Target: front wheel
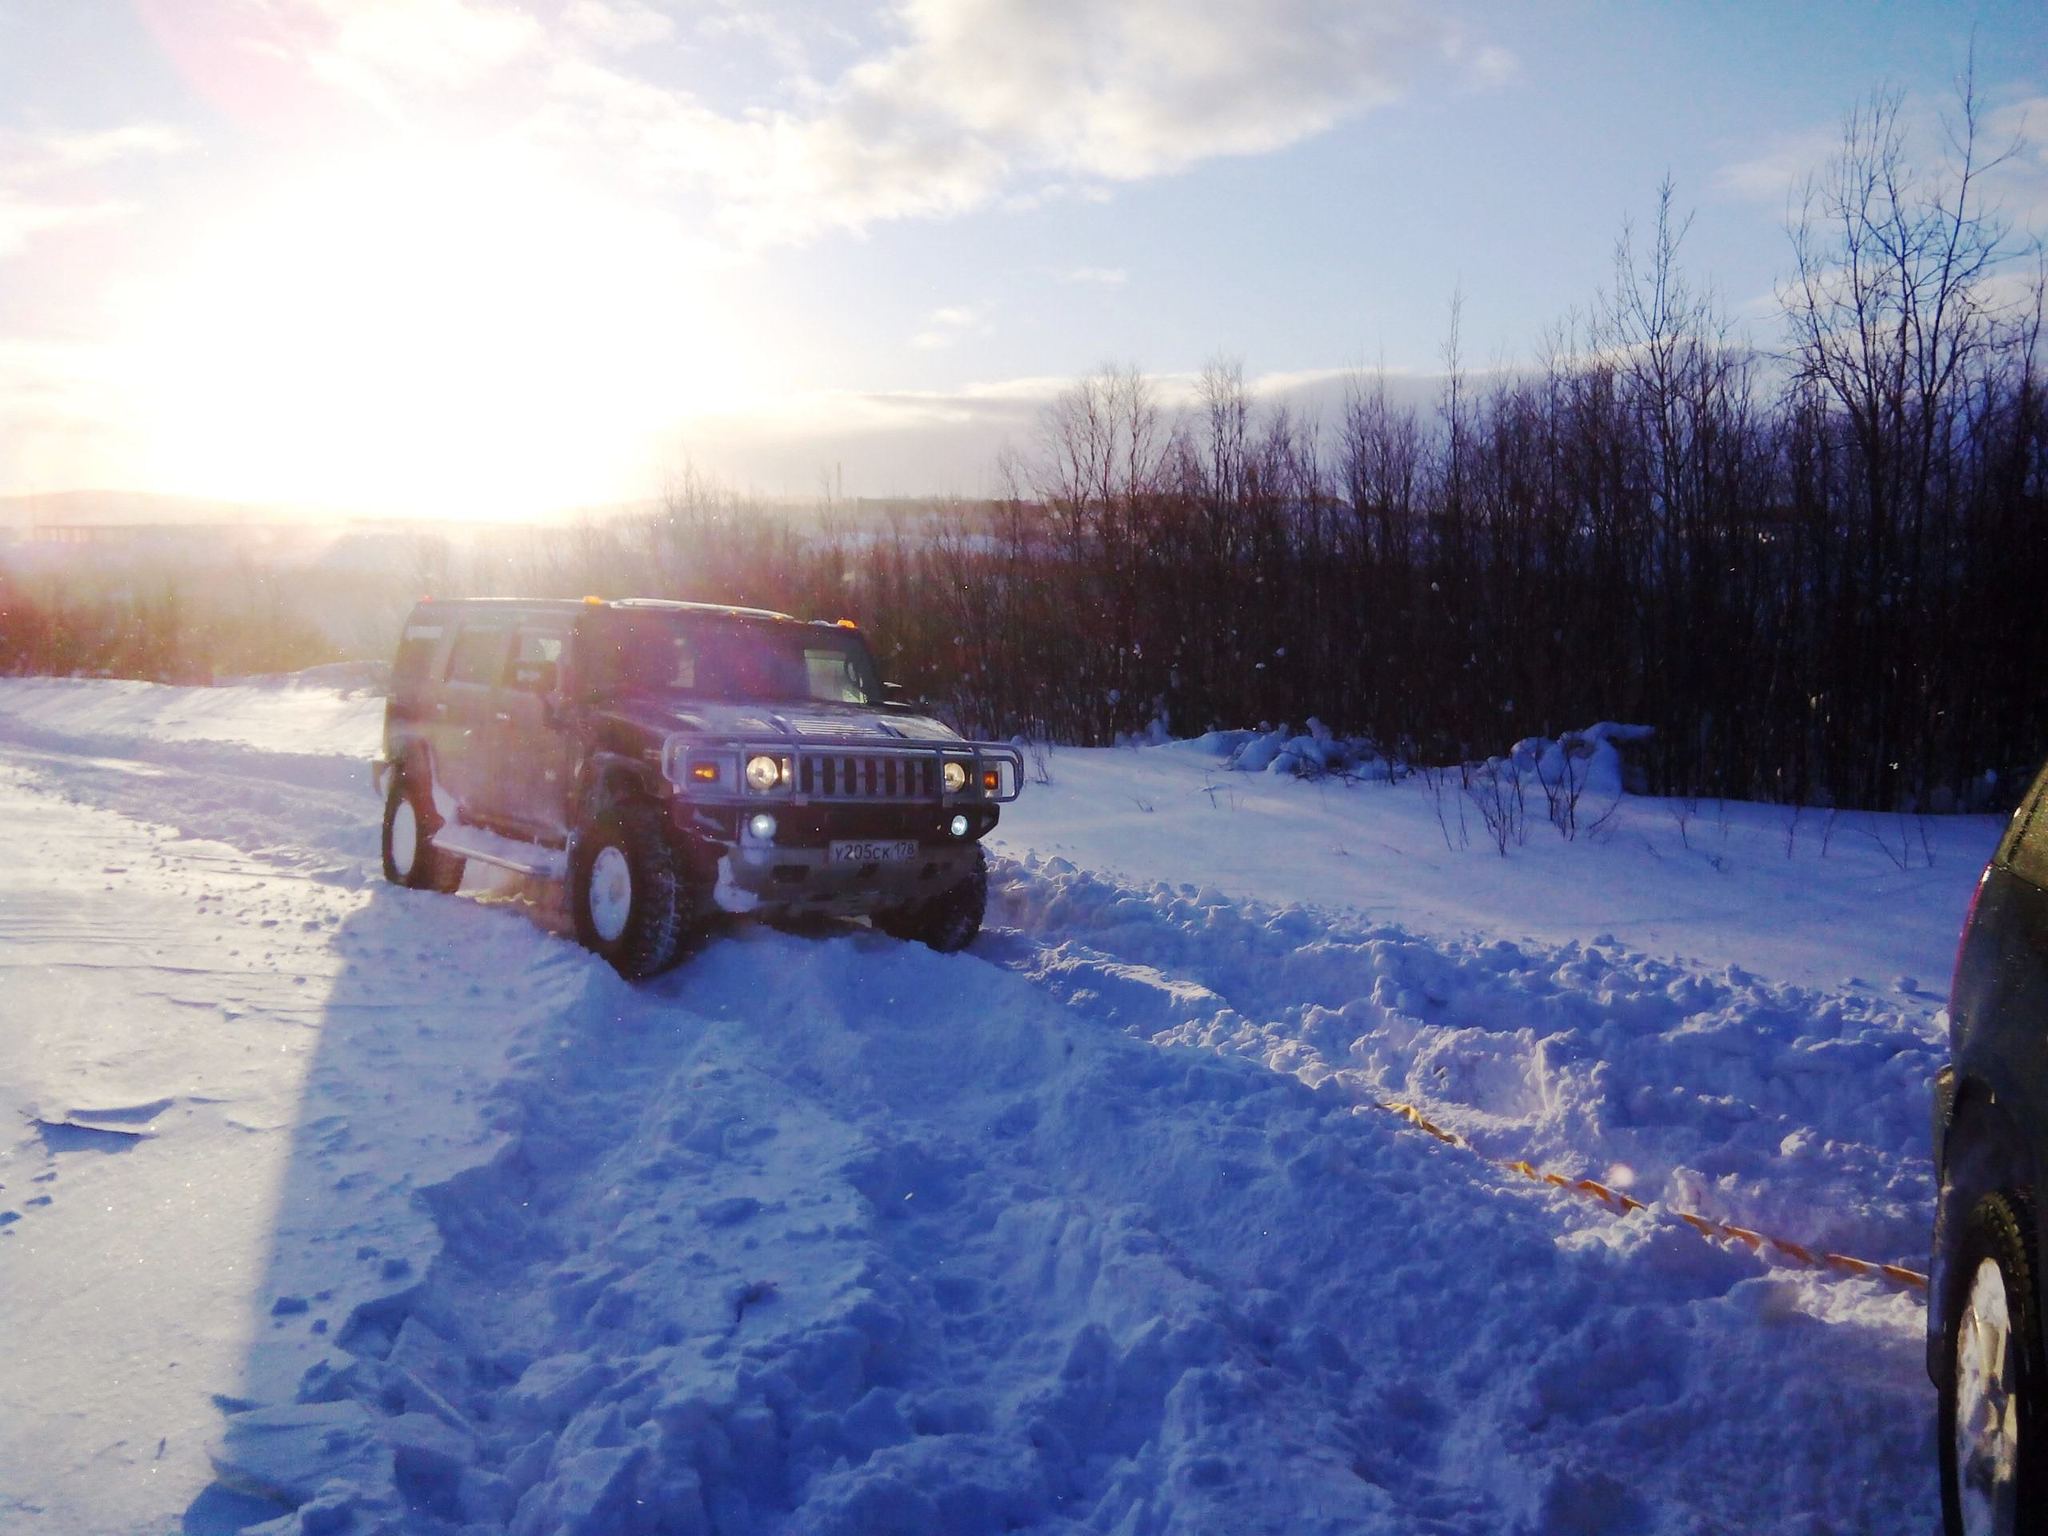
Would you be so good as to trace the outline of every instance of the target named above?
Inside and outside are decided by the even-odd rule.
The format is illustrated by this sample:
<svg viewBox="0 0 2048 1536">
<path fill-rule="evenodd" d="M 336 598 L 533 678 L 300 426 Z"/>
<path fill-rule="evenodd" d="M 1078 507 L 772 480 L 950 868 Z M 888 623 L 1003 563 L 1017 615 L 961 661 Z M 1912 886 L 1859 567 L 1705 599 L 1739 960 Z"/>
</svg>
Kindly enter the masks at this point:
<svg viewBox="0 0 2048 1536">
<path fill-rule="evenodd" d="M 640 981 L 673 966 L 695 913 L 695 903 L 666 840 L 660 811 L 650 805 L 627 803 L 601 811 L 578 838 L 568 874 L 569 905 L 579 941 L 612 964 L 623 978 Z"/>
<path fill-rule="evenodd" d="M 1947 1536 L 2019 1536 L 2041 1530 L 2048 1511 L 2048 1467 L 2041 1335 L 2034 1293 L 2035 1252 L 2030 1203 L 2024 1196 L 1995 1194 L 1984 1196 L 1970 1213 L 1954 1262 L 1954 1288 L 1944 1332 L 1947 1372 L 1940 1405 L 1941 1490 Z"/>
<path fill-rule="evenodd" d="M 445 893 L 455 892 L 462 882 L 466 860 L 436 847 L 430 839 L 438 821 L 425 778 L 394 770 L 387 793 L 382 828 L 382 862 L 385 878 L 393 884 Z"/>
<path fill-rule="evenodd" d="M 950 953 L 963 949 L 978 935 L 985 915 L 987 895 L 987 868 L 984 850 L 977 844 L 972 869 L 951 887 L 923 902 L 874 914 L 873 925 L 893 937 L 922 942 L 937 952 Z"/>
</svg>

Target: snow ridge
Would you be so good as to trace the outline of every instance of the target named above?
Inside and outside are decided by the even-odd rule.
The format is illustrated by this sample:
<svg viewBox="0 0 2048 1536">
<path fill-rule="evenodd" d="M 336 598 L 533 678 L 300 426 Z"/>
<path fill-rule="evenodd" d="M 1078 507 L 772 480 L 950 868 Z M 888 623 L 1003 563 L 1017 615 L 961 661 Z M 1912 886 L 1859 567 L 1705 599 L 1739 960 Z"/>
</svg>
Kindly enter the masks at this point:
<svg viewBox="0 0 2048 1536">
<path fill-rule="evenodd" d="M 52 998 L 126 986 L 145 1028 L 132 1037 L 80 1017 L 37 1047 L 70 1051 L 34 1111 L 158 1131 L 116 1158 L 22 1142 L 15 1167 L 63 1162 L 54 1206 L 19 1198 L 10 1259 L 143 1174 L 166 1187 L 244 1165 L 259 1136 L 284 1159 L 245 1373 L 208 1373 L 226 1411 L 214 1464 L 256 1507 L 202 1495 L 186 1529 L 400 1536 L 554 1533 L 1073 1532 L 1777 1533 L 1922 1528 L 1933 1510 L 1932 1418 L 1917 1299 L 1869 1281 L 1764 1267 L 1642 1212 L 1618 1218 L 1411 1131 L 1365 1101 L 1413 1099 L 1486 1150 L 1607 1178 L 1627 1161 L 1637 1197 L 1696 1201 L 1721 1217 L 1877 1257 L 1918 1257 L 1925 1168 L 1920 1075 L 1934 1050 L 1924 993 L 1791 988 L 1610 943 L 1439 938 L 1347 913 L 1132 882 L 1039 855 L 997 862 L 992 926 L 969 954 L 942 957 L 841 922 L 797 934 L 739 925 L 655 984 L 629 989 L 561 935 L 544 901 L 480 880 L 456 899 L 390 889 L 376 878 L 370 715 L 320 689 L 207 692 L 66 683 L 0 688 L 15 860 L 32 892 L 0 961 Z M 1190 823 L 1127 808 L 1178 767 L 1166 752 L 1075 758 L 1076 798 L 1115 835 L 1182 836 Z M 156 1472 L 98 1400 L 59 1441 L 67 1468 Z M 1329 815 L 1290 782 L 1236 814 L 1238 879 L 1301 799 L 1321 837 Z M 140 954 L 102 945 L 78 914 L 127 915 L 153 890 Z M 189 1037 L 205 1063 L 136 1061 Z M 62 1481 L 44 1476 L 7 1507 L 39 1508 Z M 1610 848 L 1587 871 L 1630 869 Z"/>
<path fill-rule="evenodd" d="M 344 1357 L 307 1375 L 299 1404 L 230 1423 L 221 1465 L 233 1477 L 283 1426 L 320 1428 L 332 1467 L 287 1463 L 307 1504 L 266 1530 L 612 1532 L 1350 1531 L 1779 1530 L 1906 1524 L 1926 1503 L 1924 1425 L 1882 1386 L 1842 1403 L 1839 1381 L 1885 1382 L 1911 1363 L 1917 1308 L 1864 1283 L 1760 1276 L 1752 1263 L 1643 1221 L 1617 1222 L 1504 1180 L 1496 1170 L 1241 1055 L 1141 1040 L 974 956 L 940 957 L 841 925 L 809 938 L 748 929 L 713 944 L 664 984 L 632 991 L 609 982 L 519 1063 L 500 1095 L 513 1140 L 492 1163 L 427 1191 L 443 1250 L 421 1284 L 359 1311 L 340 1335 Z M 1795 1358 L 1767 1416 L 1729 1418 L 1770 1354 Z M 1808 1426 L 1787 1444 L 1781 1413 Z"/>
<path fill-rule="evenodd" d="M 1566 945 L 1421 939 L 1392 924 L 1248 903 L 1192 886 L 1135 888 L 1050 858 L 999 865 L 991 890 L 1001 916 L 1033 941 L 1007 960 L 1060 998 L 1095 1008 L 1141 1037 L 1243 1055 L 1314 1085 L 1335 1083 L 1360 1102 L 1411 1101 L 1495 1159 L 1519 1159 L 1623 1188 L 1635 1198 L 1881 1260 L 1912 1263 L 1924 1258 L 1932 1190 L 1926 1088 L 1946 1052 L 1918 1015 L 1865 993 L 1773 985 L 1731 966 L 1709 972 L 1631 952 L 1606 935 Z"/>
<path fill-rule="evenodd" d="M 812 941 L 752 934 L 715 946 L 690 966 L 686 1006 L 622 989 L 527 1062 L 505 1090 L 520 1132 L 495 1163 L 427 1192 L 445 1244 L 426 1286 L 359 1312 L 340 1336 L 352 1362 L 308 1374 L 297 1409 L 263 1411 L 228 1430 L 223 1473 L 252 1484 L 282 1422 L 319 1426 L 335 1464 L 321 1515 L 367 1529 L 544 1532 L 1398 1529 L 1401 1503 L 1436 1497 L 1447 1514 L 1489 1507 L 1470 1491 L 1435 1496 L 1404 1471 L 1401 1500 L 1359 1469 L 1385 1460 L 1366 1435 L 1355 1365 L 1336 1336 L 1292 1317 L 1280 1275 L 1235 1274 L 1240 1229 L 1217 1251 L 1191 1251 L 1157 1213 L 1215 1199 L 1232 1179 L 1297 1178 L 1357 1142 L 1404 1166 L 1418 1157 L 1267 1072 L 1071 1027 L 1030 990 L 973 960 L 950 961 L 863 934 Z M 311 1477 L 297 1465 L 273 1490 L 303 1494 Z M 335 1404 L 351 1402 L 370 1415 L 337 1422 Z M 881 1009 L 847 1006 L 877 987 Z"/>
</svg>

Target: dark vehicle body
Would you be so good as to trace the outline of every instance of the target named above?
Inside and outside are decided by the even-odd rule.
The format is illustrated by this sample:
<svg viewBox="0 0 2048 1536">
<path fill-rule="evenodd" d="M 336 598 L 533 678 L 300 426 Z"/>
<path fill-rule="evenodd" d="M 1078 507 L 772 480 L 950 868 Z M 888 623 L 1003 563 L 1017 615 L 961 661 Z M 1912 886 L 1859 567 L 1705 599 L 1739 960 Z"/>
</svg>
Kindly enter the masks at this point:
<svg viewBox="0 0 2048 1536">
<path fill-rule="evenodd" d="M 1941 1394 L 1943 1502 L 1950 1532 L 2048 1530 L 2048 1394 L 2039 1321 L 2048 1298 L 2042 1279 L 2041 1198 L 2048 1173 L 2048 769 L 2043 770 L 2013 818 L 1977 886 L 1959 945 L 1950 1001 L 1951 1062 L 1936 1079 L 1933 1140 L 1938 1189 L 1928 1308 L 1929 1372 Z"/>
<path fill-rule="evenodd" d="M 630 976 L 658 970 L 712 910 L 868 916 L 891 931 L 957 949 L 978 929 L 985 878 L 981 841 L 1019 790 L 1022 759 L 1013 747 L 966 741 L 943 724 L 889 699 L 863 635 L 848 622 L 807 622 L 762 610 L 642 600 L 422 601 L 409 616 L 397 651 L 377 779 L 386 797 L 386 874 L 403 884 L 451 890 L 470 858 L 566 882 L 580 935 Z"/>
</svg>

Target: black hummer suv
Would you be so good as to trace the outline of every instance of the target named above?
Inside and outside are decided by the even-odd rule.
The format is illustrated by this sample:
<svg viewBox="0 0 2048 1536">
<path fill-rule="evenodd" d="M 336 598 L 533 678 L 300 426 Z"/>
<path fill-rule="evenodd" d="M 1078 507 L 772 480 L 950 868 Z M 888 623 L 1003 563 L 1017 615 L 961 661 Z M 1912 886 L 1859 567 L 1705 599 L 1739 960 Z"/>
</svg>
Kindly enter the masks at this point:
<svg viewBox="0 0 2048 1536">
<path fill-rule="evenodd" d="M 966 741 L 944 725 L 887 698 L 868 644 L 851 621 L 808 622 L 764 610 L 651 600 L 424 601 L 411 611 L 397 652 L 376 781 L 384 797 L 383 866 L 388 880 L 415 888 L 454 891 L 471 859 L 563 882 L 578 937 L 628 978 L 646 977 L 673 963 L 685 938 L 715 911 L 868 916 L 883 931 L 946 951 L 961 949 L 979 932 L 987 890 L 982 840 L 1021 787 L 1021 755 L 1009 746 Z"/>
</svg>

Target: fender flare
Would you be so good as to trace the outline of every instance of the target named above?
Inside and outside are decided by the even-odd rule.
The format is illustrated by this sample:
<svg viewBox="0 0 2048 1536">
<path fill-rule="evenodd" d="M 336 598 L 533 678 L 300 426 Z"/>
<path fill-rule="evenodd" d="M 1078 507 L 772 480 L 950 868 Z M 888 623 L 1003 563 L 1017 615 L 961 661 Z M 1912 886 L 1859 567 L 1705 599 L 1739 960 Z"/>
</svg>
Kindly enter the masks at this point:
<svg viewBox="0 0 2048 1536">
<path fill-rule="evenodd" d="M 578 809 L 577 823 L 579 827 L 607 803 L 630 795 L 660 803 L 664 798 L 660 773 L 638 758 L 617 752 L 599 751 L 589 755 L 578 767 L 574 792 L 574 802 Z"/>
</svg>

